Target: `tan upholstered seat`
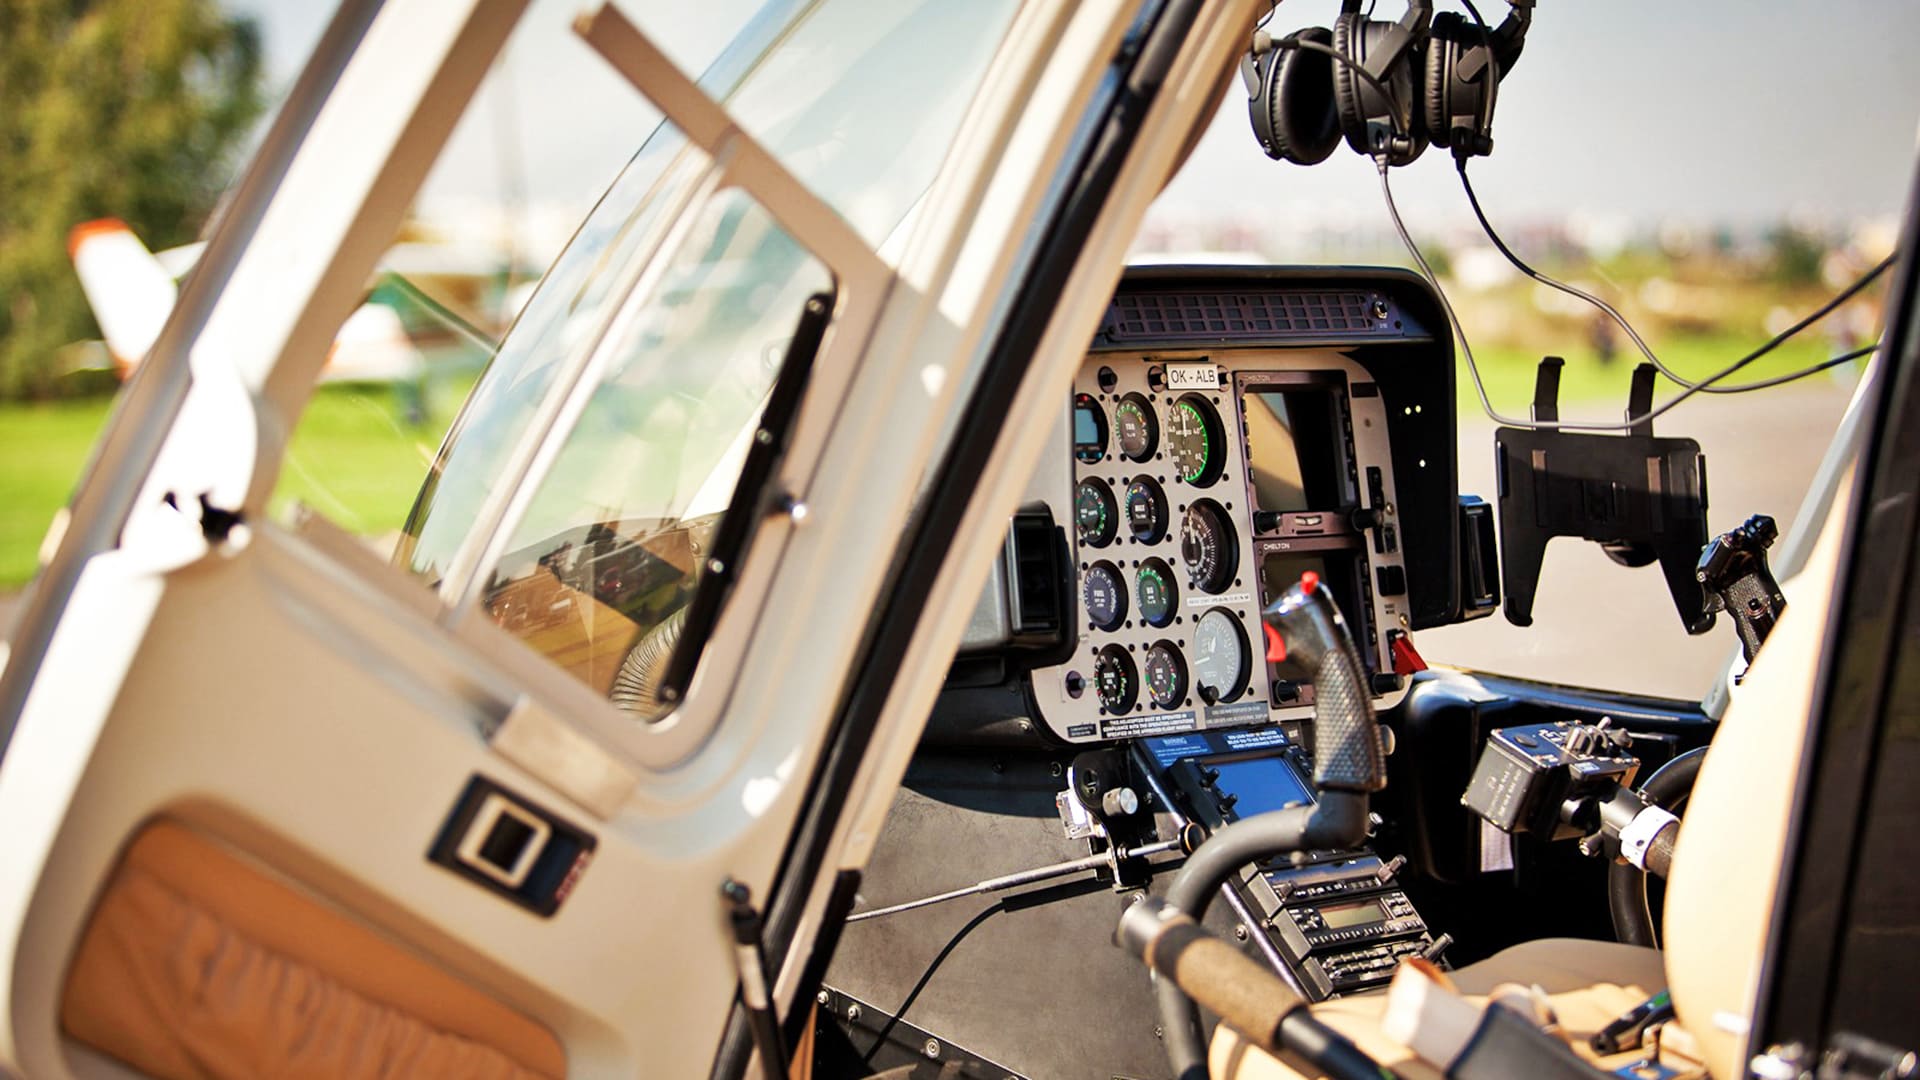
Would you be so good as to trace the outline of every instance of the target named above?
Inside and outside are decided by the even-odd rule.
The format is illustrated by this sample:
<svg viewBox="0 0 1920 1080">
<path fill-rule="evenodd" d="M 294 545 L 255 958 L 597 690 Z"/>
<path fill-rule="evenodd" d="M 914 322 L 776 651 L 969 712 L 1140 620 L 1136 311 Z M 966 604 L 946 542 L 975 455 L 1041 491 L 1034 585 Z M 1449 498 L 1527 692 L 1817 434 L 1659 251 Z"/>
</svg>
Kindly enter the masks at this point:
<svg viewBox="0 0 1920 1080">
<path fill-rule="evenodd" d="M 481 1080 L 556 1080 L 567 1072 L 561 1043 L 546 1028 L 180 825 L 162 820 L 145 828 L 129 847 L 89 922 L 63 991 L 60 1022 L 69 1036 L 161 1080 L 231 1080 L 267 1076 L 320 1080 L 453 1077 Z"/>
<path fill-rule="evenodd" d="M 1735 697 L 1699 773 L 1675 853 L 1664 911 L 1668 953 L 1612 943 L 1562 939 L 1528 942 L 1452 974 L 1461 992 L 1479 999 L 1498 983 L 1538 984 L 1548 991 L 1564 1029 L 1583 1036 L 1665 987 L 1672 991 L 1678 1022 L 1668 1046 L 1702 1062 L 1711 1076 L 1732 1077 L 1744 1074 L 1745 1024 L 1752 1014 L 1780 873 L 1799 756 L 1791 750 L 1804 745 L 1848 499 L 1836 498 L 1787 609 Z M 1315 1005 L 1313 1013 L 1409 1080 L 1430 1080 L 1442 1074 L 1379 1031 L 1386 995 L 1378 992 Z M 1319 1072 L 1248 1047 L 1222 1025 L 1209 1052 L 1211 1073 L 1222 1080 L 1294 1080 Z M 1602 1064 L 1624 1064 L 1636 1055 L 1621 1055 Z M 1850 491 L 1849 475 L 1838 483 L 1841 492 Z"/>
<path fill-rule="evenodd" d="M 1539 986 L 1548 992 L 1563 1029 L 1580 1040 L 1666 986 L 1661 955 L 1656 950 L 1610 942 L 1565 939 L 1548 939 L 1521 944 L 1451 974 L 1460 991 L 1479 1004 L 1493 987 L 1510 982 Z M 1403 1046 L 1382 1034 L 1379 1025 L 1386 1001 L 1384 990 L 1335 1000 L 1315 1007 L 1314 1015 L 1354 1041 L 1363 1050 L 1407 1080 L 1438 1080 L 1440 1071 L 1415 1057 Z M 1244 1044 L 1223 1026 L 1210 1048 L 1210 1070 L 1215 1077 L 1243 1080 L 1298 1080 L 1322 1075 L 1303 1063 L 1289 1058 L 1277 1059 Z M 1631 1053 L 1608 1058 L 1607 1064 L 1626 1064 L 1639 1055 Z"/>
</svg>

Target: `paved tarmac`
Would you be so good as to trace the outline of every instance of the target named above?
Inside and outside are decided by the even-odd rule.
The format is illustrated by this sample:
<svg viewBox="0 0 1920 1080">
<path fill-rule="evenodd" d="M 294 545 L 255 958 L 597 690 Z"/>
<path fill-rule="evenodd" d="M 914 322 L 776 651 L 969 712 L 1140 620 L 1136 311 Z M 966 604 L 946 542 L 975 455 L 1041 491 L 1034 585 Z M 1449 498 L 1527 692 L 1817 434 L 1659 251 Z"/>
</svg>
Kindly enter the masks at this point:
<svg viewBox="0 0 1920 1080">
<path fill-rule="evenodd" d="M 1560 538 L 1547 547 L 1530 628 L 1515 627 L 1499 613 L 1470 624 L 1418 633 L 1416 643 L 1426 660 L 1566 684 L 1688 698 L 1703 695 L 1738 642 L 1731 622 L 1722 616 L 1708 633 L 1692 638 L 1684 632 L 1658 566 L 1630 569 L 1614 564 L 1596 544 Z M 1816 379 L 1805 385 L 1709 399 L 1697 395 L 1655 422 L 1655 434 L 1696 438 L 1707 460 L 1710 536 L 1728 530 L 1755 513 L 1771 514 L 1785 537 L 1851 395 L 1851 385 Z M 1461 490 L 1495 500 L 1492 424 L 1483 417 L 1462 415 Z M 1602 419 L 1601 413 L 1583 409 L 1577 419 Z"/>
</svg>

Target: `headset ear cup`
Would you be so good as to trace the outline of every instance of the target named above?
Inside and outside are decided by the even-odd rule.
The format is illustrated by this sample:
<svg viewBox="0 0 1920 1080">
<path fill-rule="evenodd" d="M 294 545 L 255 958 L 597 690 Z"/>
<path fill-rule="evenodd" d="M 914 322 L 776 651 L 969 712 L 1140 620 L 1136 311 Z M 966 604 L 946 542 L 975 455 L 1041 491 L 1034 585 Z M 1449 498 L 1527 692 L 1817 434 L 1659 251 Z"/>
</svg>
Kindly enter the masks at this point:
<svg viewBox="0 0 1920 1080">
<path fill-rule="evenodd" d="M 1289 36 L 1277 45 L 1277 56 L 1262 89 L 1272 141 L 1270 155 L 1302 165 L 1313 165 L 1325 160 L 1337 146 L 1341 134 L 1330 87 L 1333 59 L 1324 53 L 1296 47 L 1296 42 L 1304 40 L 1330 46 L 1332 35 L 1326 28 L 1312 27 Z"/>
<path fill-rule="evenodd" d="M 1422 79 L 1423 121 L 1426 134 L 1433 145 L 1444 148 L 1450 146 L 1451 134 L 1450 82 L 1453 66 L 1457 59 L 1456 46 L 1449 32 L 1451 23 L 1459 21 L 1457 16 L 1450 12 L 1435 17 L 1427 46 Z"/>
<path fill-rule="evenodd" d="M 1421 111 L 1413 107 L 1422 57 L 1416 54 L 1395 64 L 1382 80 L 1390 96 L 1382 105 L 1381 115 L 1390 114 L 1404 121 L 1405 148 L 1390 153 L 1389 165 L 1406 165 L 1420 156 L 1427 144 Z M 1349 146 L 1363 156 L 1373 156 L 1366 111 L 1380 95 L 1353 70 L 1353 64 L 1337 63 L 1334 78 L 1340 121 Z M 1369 20 L 1356 12 L 1342 15 L 1335 28 L 1335 47 L 1359 64 L 1365 64 L 1376 45 L 1394 28 L 1394 24 Z"/>
<path fill-rule="evenodd" d="M 1366 121 L 1359 104 L 1357 85 L 1358 80 L 1350 64 L 1336 62 L 1331 65 L 1331 78 L 1338 125 L 1351 149 L 1363 155 L 1370 155 L 1372 148 L 1368 145 Z M 1366 20 L 1357 12 L 1343 12 L 1336 20 L 1332 33 L 1332 47 L 1342 55 L 1361 63 L 1365 57 L 1356 47 L 1356 29 Z"/>
</svg>

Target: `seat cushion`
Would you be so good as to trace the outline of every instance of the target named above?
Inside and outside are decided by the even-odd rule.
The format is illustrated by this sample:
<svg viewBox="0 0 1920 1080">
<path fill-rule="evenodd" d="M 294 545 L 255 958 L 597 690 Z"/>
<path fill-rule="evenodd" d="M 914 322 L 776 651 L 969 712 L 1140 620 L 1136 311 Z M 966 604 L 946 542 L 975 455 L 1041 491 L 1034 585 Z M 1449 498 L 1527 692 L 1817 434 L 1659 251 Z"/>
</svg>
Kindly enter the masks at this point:
<svg viewBox="0 0 1920 1080">
<path fill-rule="evenodd" d="M 1571 939 L 1543 939 L 1516 946 L 1450 974 L 1460 992 L 1483 1006 L 1486 994 L 1501 983 L 1537 985 L 1548 993 L 1563 1030 L 1575 1037 L 1575 1048 L 1591 1059 L 1584 1038 L 1666 986 L 1661 954 L 1657 950 L 1611 942 Z M 1443 1073 L 1379 1030 L 1386 1003 L 1386 992 L 1382 990 L 1329 1001 L 1313 1007 L 1313 1014 L 1407 1080 L 1439 1080 Z M 1213 1077 L 1240 1080 L 1310 1080 L 1323 1074 L 1288 1054 L 1277 1058 L 1247 1044 L 1223 1024 L 1216 1033 L 1210 1051 L 1210 1070 Z M 1641 1056 L 1635 1052 L 1604 1058 L 1603 1065 L 1623 1065 Z"/>
<path fill-rule="evenodd" d="M 254 1077 L 396 1080 L 403 1077 L 457 1077 L 481 1080 L 553 1080 L 566 1074 L 566 1057 L 548 1029 L 181 825 L 162 821 L 149 826 L 131 844 L 88 923 L 62 995 L 61 1022 L 68 1035 L 161 1080 L 237 1080 Z"/>
</svg>

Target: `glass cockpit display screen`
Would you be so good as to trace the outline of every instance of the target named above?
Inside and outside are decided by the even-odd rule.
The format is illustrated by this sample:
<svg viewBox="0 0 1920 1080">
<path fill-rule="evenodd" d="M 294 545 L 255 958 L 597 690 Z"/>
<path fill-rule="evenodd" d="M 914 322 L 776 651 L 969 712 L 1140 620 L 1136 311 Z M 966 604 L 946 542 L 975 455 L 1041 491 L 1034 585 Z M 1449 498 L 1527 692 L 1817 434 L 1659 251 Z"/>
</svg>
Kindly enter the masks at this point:
<svg viewBox="0 0 1920 1080">
<path fill-rule="evenodd" d="M 1243 401 L 1255 509 L 1274 513 L 1335 510 L 1350 502 L 1343 490 L 1344 469 L 1336 397 L 1332 386 L 1307 385 L 1248 390 Z"/>
<path fill-rule="evenodd" d="M 1290 762 L 1276 755 L 1215 760 L 1204 763 L 1219 773 L 1214 785 L 1219 792 L 1238 796 L 1232 812 L 1243 819 L 1260 813 L 1315 801 L 1312 792 Z"/>
</svg>

